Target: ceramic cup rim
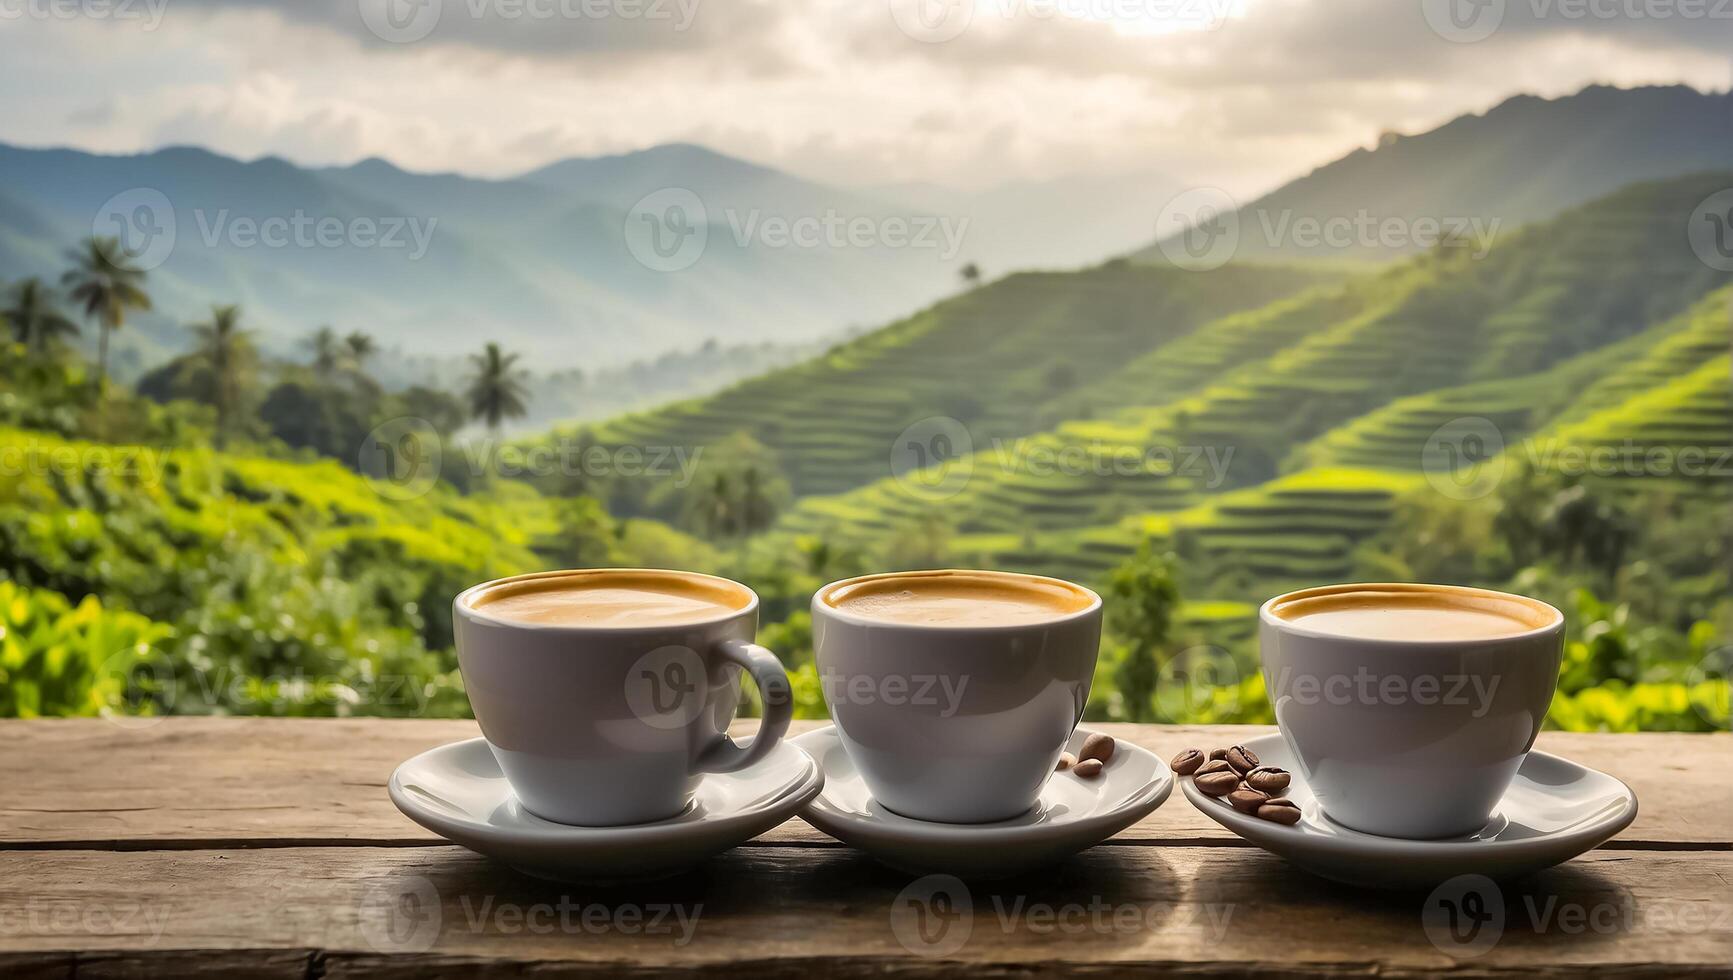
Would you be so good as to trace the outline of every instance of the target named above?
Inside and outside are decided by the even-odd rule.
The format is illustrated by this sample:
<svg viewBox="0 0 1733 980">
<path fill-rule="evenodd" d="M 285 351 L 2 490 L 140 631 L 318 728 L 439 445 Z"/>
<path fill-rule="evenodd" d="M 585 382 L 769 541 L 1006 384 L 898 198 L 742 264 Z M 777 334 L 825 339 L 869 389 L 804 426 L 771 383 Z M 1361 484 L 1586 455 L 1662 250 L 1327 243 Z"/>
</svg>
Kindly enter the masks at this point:
<svg viewBox="0 0 1733 980">
<path fill-rule="evenodd" d="M 566 569 L 526 573 L 494 579 L 471 586 L 458 594 L 453 600 L 454 614 L 474 622 L 502 628 L 557 634 L 601 636 L 653 635 L 691 629 L 704 629 L 731 622 L 745 616 L 756 616 L 761 602 L 757 593 L 745 584 L 720 576 L 677 569 L 608 567 L 600 568 Z M 473 599 L 484 591 L 514 583 L 542 579 L 577 578 L 611 574 L 634 575 L 688 580 L 699 579 L 740 590 L 748 599 L 746 605 L 709 617 L 683 622 L 631 626 L 615 625 L 534 623 L 492 615 L 474 604 Z"/>
<path fill-rule="evenodd" d="M 1080 584 L 1063 579 L 1029 573 L 995 570 L 946 568 L 868 573 L 834 581 L 816 590 L 811 601 L 812 612 L 851 626 L 916 633 L 951 634 L 966 632 L 993 633 L 1044 629 L 1085 619 L 1102 613 L 1103 601 L 1095 591 Z M 849 612 L 827 601 L 826 596 L 845 587 L 872 580 L 883 579 L 940 577 L 946 575 L 970 575 L 1050 584 L 1079 591 L 1089 598 L 1089 604 L 1078 610 L 1031 622 L 957 625 L 908 623 L 865 616 Z"/>
<path fill-rule="evenodd" d="M 1565 614 L 1550 604 L 1529 596 L 1470 586 L 1422 583 L 1386 583 L 1346 583 L 1297 589 L 1268 599 L 1259 608 L 1259 624 L 1289 635 L 1336 644 L 1355 650 L 1368 652 L 1398 650 L 1409 652 L 1500 648 L 1508 645 L 1525 643 L 1562 633 L 1565 626 Z M 1361 590 L 1421 593 L 1443 593 L 1514 602 L 1544 611 L 1549 616 L 1546 623 L 1523 631 L 1489 637 L 1467 638 L 1368 638 L 1309 628 L 1275 614 L 1273 610 L 1279 604 L 1295 599 Z"/>
</svg>

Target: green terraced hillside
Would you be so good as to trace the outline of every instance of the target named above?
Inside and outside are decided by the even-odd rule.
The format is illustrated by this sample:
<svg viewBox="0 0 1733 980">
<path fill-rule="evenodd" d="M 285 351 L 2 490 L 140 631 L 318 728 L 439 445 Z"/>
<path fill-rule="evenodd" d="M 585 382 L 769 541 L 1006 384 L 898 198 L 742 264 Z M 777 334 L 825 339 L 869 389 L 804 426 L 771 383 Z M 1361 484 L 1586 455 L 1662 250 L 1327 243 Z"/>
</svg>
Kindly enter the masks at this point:
<svg viewBox="0 0 1733 980">
<path fill-rule="evenodd" d="M 928 483 L 950 489 L 962 481 L 883 480 L 846 494 L 802 501 L 782 523 L 794 532 L 871 538 L 935 512 L 963 535 L 1034 534 L 1105 525 L 1142 512 L 1175 512 L 1198 506 L 1220 491 L 1257 485 L 1308 462 L 1300 448 L 1316 442 L 1329 448 L 1311 462 L 1384 467 L 1397 455 L 1415 460 L 1393 468 L 1414 470 L 1431 423 L 1470 405 L 1518 433 L 1534 428 L 1536 410 L 1550 396 L 1556 411 L 1571 393 L 1629 363 L 1636 348 L 1615 346 L 1679 315 L 1729 278 L 1695 259 L 1681 231 L 1696 204 L 1733 178 L 1704 177 L 1634 187 L 1511 237 L 1482 262 L 1451 252 L 1424 257 L 1385 272 L 1210 323 L 1105 377 L 1100 387 L 1136 401 L 1095 418 L 1067 422 L 1012 447 L 984 450 L 950 468 L 968 475 L 963 491 L 940 498 L 924 489 Z M 1195 458 L 1185 467 L 1188 451 L 1214 450 L 1220 467 Z M 1070 458 L 1081 465 L 1037 467 L 1026 460 Z M 1199 379 L 1183 370 L 1187 364 L 1210 364 L 1216 371 Z M 1054 551 L 1040 542 L 1012 553 L 1022 558 Z M 1653 343 L 1684 327 L 1661 327 Z"/>
<path fill-rule="evenodd" d="M 743 430 L 778 452 L 796 495 L 838 493 L 888 475 L 893 442 L 907 426 L 933 416 L 955 418 L 979 441 L 1019 436 L 1043 428 L 1057 417 L 1046 406 L 1074 394 L 1133 357 L 1158 348 L 1223 315 L 1264 304 L 1326 278 L 1325 274 L 1276 268 L 1240 268 L 1205 274 L 1146 268 L 1118 262 L 1078 273 L 1021 273 L 938 304 L 910 318 L 833 349 L 821 358 L 764 376 L 712 396 L 617 420 L 595 433 L 599 443 L 645 445 L 709 445 Z"/>
</svg>

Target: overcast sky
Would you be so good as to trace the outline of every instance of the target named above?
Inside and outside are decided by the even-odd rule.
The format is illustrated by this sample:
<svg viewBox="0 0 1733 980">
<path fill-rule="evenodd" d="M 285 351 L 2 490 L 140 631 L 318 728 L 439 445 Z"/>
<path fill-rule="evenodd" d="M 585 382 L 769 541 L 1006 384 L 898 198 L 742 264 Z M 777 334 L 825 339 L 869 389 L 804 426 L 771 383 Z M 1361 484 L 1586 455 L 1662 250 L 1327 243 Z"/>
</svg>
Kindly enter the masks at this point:
<svg viewBox="0 0 1733 980">
<path fill-rule="evenodd" d="M 837 184 L 918 181 L 977 187 L 1025 178 L 1153 171 L 1249 194 L 1373 141 L 1382 129 L 1421 130 L 1520 92 L 1559 96 L 1589 83 L 1684 83 L 1724 91 L 1733 72 L 1733 3 L 1712 0 L 463 0 L 0 0 L 0 141 L 124 152 L 188 142 L 247 159 L 269 153 L 317 165 L 381 155 L 407 168 L 508 176 L 565 156 L 620 152 L 666 141 L 691 141 Z"/>
</svg>

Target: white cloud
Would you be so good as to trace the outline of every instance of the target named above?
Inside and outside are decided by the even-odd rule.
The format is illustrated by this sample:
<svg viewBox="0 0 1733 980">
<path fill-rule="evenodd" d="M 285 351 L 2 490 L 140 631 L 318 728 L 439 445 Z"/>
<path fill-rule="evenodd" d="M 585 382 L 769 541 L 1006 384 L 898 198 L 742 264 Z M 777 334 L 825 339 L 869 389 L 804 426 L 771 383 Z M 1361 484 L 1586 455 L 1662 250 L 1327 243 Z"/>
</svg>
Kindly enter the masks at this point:
<svg viewBox="0 0 1733 980">
<path fill-rule="evenodd" d="M 1227 9 L 1220 0 L 977 0 L 968 28 L 953 40 L 927 44 L 899 29 L 886 0 L 783 3 L 694 0 L 686 30 L 644 18 L 506 16 L 515 0 L 444 0 L 437 27 L 419 43 L 389 44 L 365 28 L 357 0 L 182 0 L 151 30 L 120 22 L 0 18 L 0 85 L 15 96 L 0 102 L 0 141 L 130 151 L 191 142 L 243 158 L 271 153 L 308 163 L 338 163 L 379 154 L 411 169 L 509 175 L 567 155 L 615 152 L 682 139 L 835 182 L 935 181 L 973 186 L 1074 173 L 1163 172 L 1247 194 L 1372 141 L 1381 129 L 1421 130 L 1521 91 L 1557 96 L 1594 81 L 1728 85 L 1733 22 L 1571 19 L 1531 16 L 1540 0 L 1511 0 L 1502 29 L 1480 44 L 1451 44 L 1428 29 L 1418 0 L 1239 0 Z M 1231 15 L 1214 31 L 1163 22 L 1163 13 L 1226 9 Z M 1128 23 L 1052 12 L 1144 12 Z M 602 0 L 527 0 L 594 11 Z"/>
</svg>

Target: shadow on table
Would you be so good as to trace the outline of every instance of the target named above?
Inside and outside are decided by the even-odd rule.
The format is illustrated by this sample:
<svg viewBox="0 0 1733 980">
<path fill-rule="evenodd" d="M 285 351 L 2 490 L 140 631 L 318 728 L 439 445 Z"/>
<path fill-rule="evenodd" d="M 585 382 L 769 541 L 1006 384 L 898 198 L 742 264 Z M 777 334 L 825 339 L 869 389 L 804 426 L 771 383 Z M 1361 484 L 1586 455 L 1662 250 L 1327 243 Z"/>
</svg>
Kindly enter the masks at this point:
<svg viewBox="0 0 1733 980">
<path fill-rule="evenodd" d="M 890 869 L 847 847 L 748 846 L 725 853 L 690 872 L 654 881 L 595 884 L 553 882 L 532 878 L 458 848 L 430 848 L 407 859 L 397 873 L 439 904 L 437 941 L 442 950 L 536 937 L 552 953 L 575 950 L 566 937 L 583 937 L 585 954 L 619 954 L 659 937 L 675 952 L 721 940 L 774 943 L 779 955 L 855 954 L 953 956 L 965 944 L 977 952 L 1042 949 L 1057 957 L 1087 952 L 1091 959 L 1171 957 L 1184 950 L 1236 947 L 1255 935 L 1309 936 L 1319 955 L 1348 958 L 1377 945 L 1466 960 L 1498 948 L 1502 953 L 1567 947 L 1580 956 L 1585 945 L 1614 941 L 1632 929 L 1640 911 L 1628 889 L 1580 862 L 1500 885 L 1467 875 L 1428 891 L 1373 891 L 1327 882 L 1265 853 L 1237 847 L 1173 848 L 1110 845 L 1094 848 L 1044 872 L 1000 880 L 963 880 L 947 875 L 917 875 Z"/>
</svg>

